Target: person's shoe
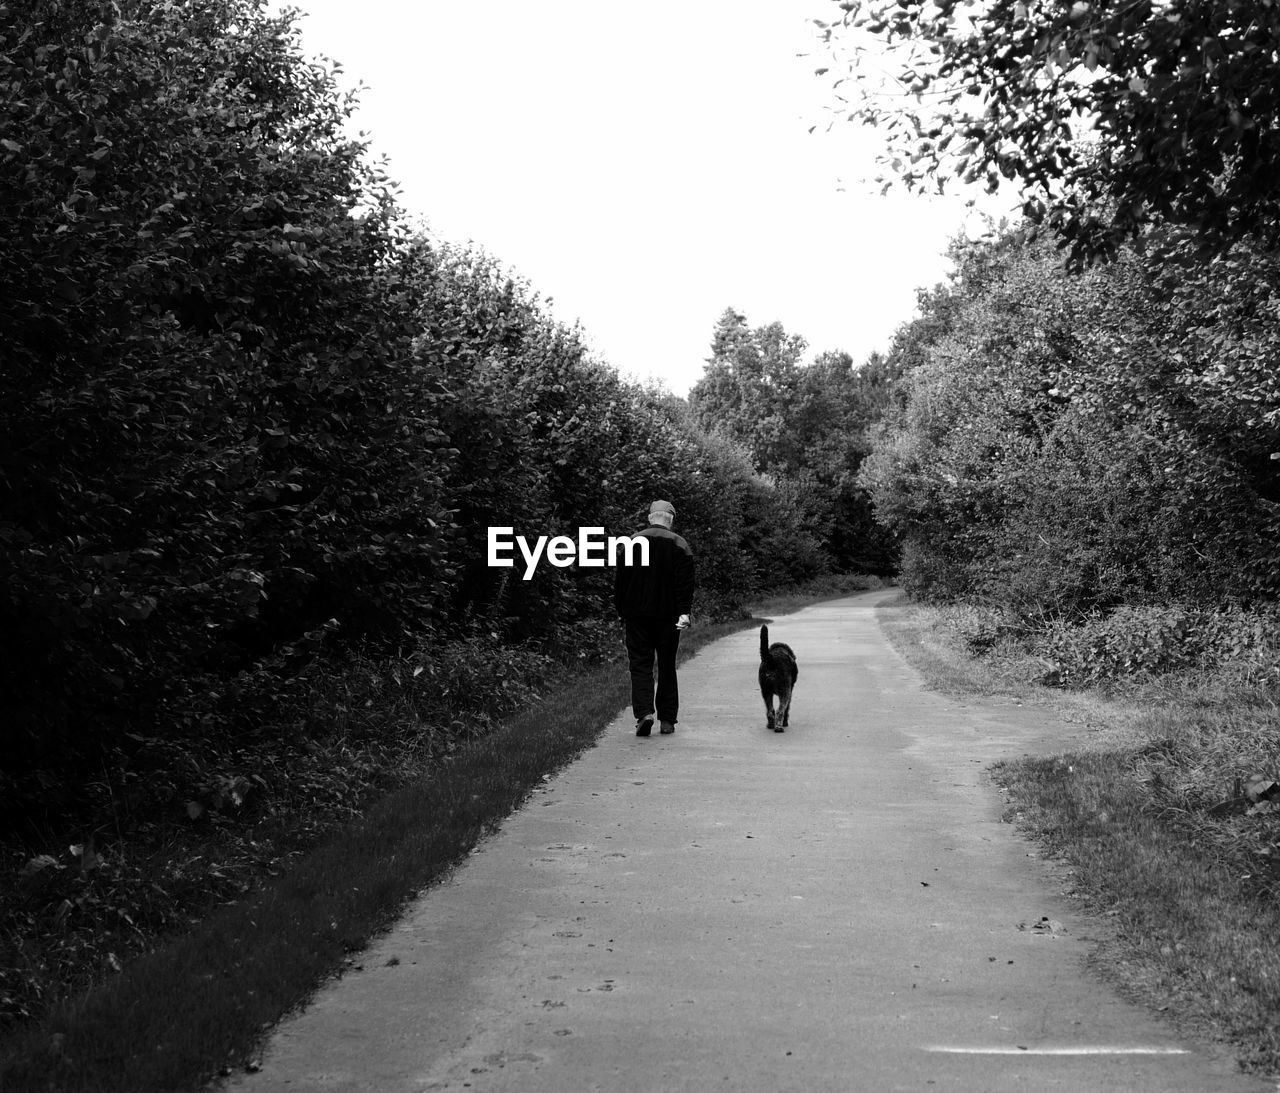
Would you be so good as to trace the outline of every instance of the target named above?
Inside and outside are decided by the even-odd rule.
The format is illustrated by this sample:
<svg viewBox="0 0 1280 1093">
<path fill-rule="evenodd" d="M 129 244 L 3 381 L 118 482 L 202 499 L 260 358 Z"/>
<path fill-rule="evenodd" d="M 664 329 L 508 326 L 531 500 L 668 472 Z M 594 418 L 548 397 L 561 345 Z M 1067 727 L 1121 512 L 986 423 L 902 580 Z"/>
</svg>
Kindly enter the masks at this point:
<svg viewBox="0 0 1280 1093">
<path fill-rule="evenodd" d="M 662 721 L 660 724 L 660 734 L 673 734 L 675 730 L 675 723 L 668 721 Z"/>
<path fill-rule="evenodd" d="M 636 723 L 636 736 L 645 737 L 649 736 L 653 725 L 654 719 L 652 715 L 647 715 L 638 719 Z"/>
</svg>

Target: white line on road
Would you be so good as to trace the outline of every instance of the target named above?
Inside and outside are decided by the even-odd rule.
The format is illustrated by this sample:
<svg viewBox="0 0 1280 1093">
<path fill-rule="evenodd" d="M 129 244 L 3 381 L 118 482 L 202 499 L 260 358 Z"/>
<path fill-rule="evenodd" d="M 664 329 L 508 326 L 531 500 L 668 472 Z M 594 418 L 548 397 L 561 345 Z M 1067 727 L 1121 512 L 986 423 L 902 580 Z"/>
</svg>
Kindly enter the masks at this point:
<svg viewBox="0 0 1280 1093">
<path fill-rule="evenodd" d="M 927 1052 L 984 1055 L 1039 1055 L 1062 1056 L 1113 1055 L 1179 1055 L 1190 1053 L 1185 1049 L 1174 1047 L 1122 1047 L 1100 1046 L 1047 1047 L 993 1046 L 989 1047 L 943 1046 L 931 1046 L 923 1048 Z"/>
</svg>

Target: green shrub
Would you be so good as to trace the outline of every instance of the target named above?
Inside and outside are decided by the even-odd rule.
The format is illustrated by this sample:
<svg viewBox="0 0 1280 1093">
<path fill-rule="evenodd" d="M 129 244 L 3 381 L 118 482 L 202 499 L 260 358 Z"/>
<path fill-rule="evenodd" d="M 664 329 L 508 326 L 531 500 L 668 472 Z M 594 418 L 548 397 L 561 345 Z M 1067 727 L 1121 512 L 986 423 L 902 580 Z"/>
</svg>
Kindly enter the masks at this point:
<svg viewBox="0 0 1280 1093">
<path fill-rule="evenodd" d="M 1003 640 L 1012 636 L 1025 634 L 1026 626 L 1007 610 L 979 605 L 957 604 L 942 608 L 941 615 L 943 622 L 960 641 L 966 651 L 975 656 L 987 653 Z"/>
<path fill-rule="evenodd" d="M 1040 650 L 1054 662 L 1059 679 L 1066 684 L 1083 685 L 1132 676 L 1152 676 L 1181 669 L 1214 666 L 1234 674 L 1243 682 L 1280 682 L 1280 611 L 1273 607 L 1246 610 L 1238 608 L 1216 610 L 1176 605 L 1123 607 L 1079 622 L 1061 619 L 1044 629 Z"/>
<path fill-rule="evenodd" d="M 452 579 L 443 551 L 448 517 L 440 477 L 450 457 L 438 425 L 439 384 L 403 366 L 410 348 L 412 309 L 394 203 L 344 126 L 351 108 L 327 69 L 303 61 L 289 17 L 269 18 L 252 0 L 211 0 L 193 5 L 36 2 L 0 8 L 0 127 L 9 138 L 0 152 L 0 325 L 5 343 L 0 398 L 0 715 L 5 724 L 3 767 L 26 789 L 0 802 L 5 818 L 37 819 L 77 808 L 76 779 L 91 775 L 129 731 L 198 734 L 184 708 L 262 659 L 278 658 L 334 618 L 343 642 L 385 639 L 434 616 Z"/>
<path fill-rule="evenodd" d="M 482 631 L 440 643 L 424 643 L 399 654 L 320 656 L 285 687 L 266 695 L 279 681 L 268 673 L 239 679 L 240 695 L 211 695 L 199 721 L 205 730 L 180 736 L 134 734 L 106 750 L 100 773 L 83 787 L 92 822 L 49 830 L 0 861 L 0 1027 L 38 1016 L 57 998 L 109 971 L 109 957 L 120 962 L 143 950 L 158 934 L 181 929 L 216 903 L 237 898 L 285 853 L 358 816 L 374 794 L 425 772 L 467 740 L 487 733 L 498 720 L 530 702 L 554 682 L 600 656 L 601 631 L 587 626 L 576 649 L 565 648 L 559 661 L 534 648 L 503 645 Z M 221 716 L 242 714 L 246 707 L 264 711 L 275 720 L 260 726 L 238 725 L 231 734 Z M 15 790 L 0 774 L 0 791 Z"/>
<path fill-rule="evenodd" d="M 1229 260 L 1163 259 L 1153 251 L 1120 254 L 1114 262 L 1072 275 L 1048 242 L 1031 240 L 1016 227 L 990 240 L 957 247 L 955 276 L 922 303 L 924 314 L 897 335 L 889 360 L 909 359 L 892 406 L 858 474 L 879 515 L 903 542 L 902 583 L 915 595 L 940 602 L 967 599 L 1008 608 L 1029 621 L 1087 617 L 1126 604 L 1276 600 L 1280 593 L 1280 531 L 1275 454 L 1280 446 L 1280 391 L 1267 371 L 1280 339 L 1276 313 L 1260 302 L 1274 296 L 1280 273 L 1276 255 L 1243 249 Z M 1156 664 L 1164 654 L 1138 645 L 1116 650 L 1117 663 Z M 1162 650 L 1176 639 L 1152 638 Z"/>
</svg>

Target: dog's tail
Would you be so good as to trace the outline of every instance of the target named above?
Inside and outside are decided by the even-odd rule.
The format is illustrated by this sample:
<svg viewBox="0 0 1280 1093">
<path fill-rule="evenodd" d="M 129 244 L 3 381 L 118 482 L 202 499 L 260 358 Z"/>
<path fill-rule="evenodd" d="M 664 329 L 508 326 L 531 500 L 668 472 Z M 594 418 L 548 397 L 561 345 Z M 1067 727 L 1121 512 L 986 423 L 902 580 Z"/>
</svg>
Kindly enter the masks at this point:
<svg viewBox="0 0 1280 1093">
<path fill-rule="evenodd" d="M 760 632 L 760 653 L 762 660 L 767 657 L 769 648 L 768 633 L 767 625 L 762 625 Z"/>
</svg>

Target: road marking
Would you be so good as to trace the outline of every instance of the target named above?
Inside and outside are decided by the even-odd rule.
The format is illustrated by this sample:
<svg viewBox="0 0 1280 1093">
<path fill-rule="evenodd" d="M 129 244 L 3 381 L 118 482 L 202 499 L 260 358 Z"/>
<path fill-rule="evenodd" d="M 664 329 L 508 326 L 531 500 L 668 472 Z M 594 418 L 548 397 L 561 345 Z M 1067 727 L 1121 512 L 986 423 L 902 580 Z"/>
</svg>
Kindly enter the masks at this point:
<svg viewBox="0 0 1280 1093">
<path fill-rule="evenodd" d="M 984 1047 L 930 1046 L 923 1049 L 929 1052 L 940 1053 L 985 1055 L 1036 1055 L 1059 1056 L 1116 1055 L 1179 1055 L 1190 1053 L 1185 1049 L 1174 1047 L 1121 1047 L 1099 1046 L 1049 1047 L 1018 1047 L 998 1046 Z"/>
</svg>

